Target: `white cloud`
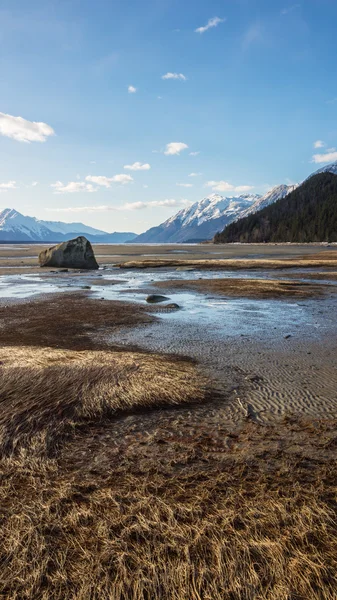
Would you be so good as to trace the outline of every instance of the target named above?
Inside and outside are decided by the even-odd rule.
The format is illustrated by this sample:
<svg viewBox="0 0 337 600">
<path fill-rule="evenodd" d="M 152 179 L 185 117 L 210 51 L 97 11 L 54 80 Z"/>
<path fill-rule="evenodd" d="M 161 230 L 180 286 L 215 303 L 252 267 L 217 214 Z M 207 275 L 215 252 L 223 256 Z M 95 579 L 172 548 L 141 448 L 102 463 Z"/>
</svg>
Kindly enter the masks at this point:
<svg viewBox="0 0 337 600">
<path fill-rule="evenodd" d="M 300 8 L 301 5 L 298 3 L 291 6 L 285 8 L 281 11 L 281 15 L 286 15 L 290 13 L 299 8 Z"/>
<path fill-rule="evenodd" d="M 175 185 L 186 188 L 190 188 L 193 187 L 193 184 L 189 183 L 178 183 Z"/>
<path fill-rule="evenodd" d="M 16 181 L 10 180 L 12 181 L 10 181 L 6 183 L 0 183 L 0 192 L 4 192 L 9 190 L 10 189 L 14 189 L 18 186 L 16 186 Z"/>
<path fill-rule="evenodd" d="M 68 193 L 89 192 L 89 193 L 96 192 L 98 188 L 95 188 L 90 184 L 83 182 L 71 182 L 64 184 L 60 180 L 50 186 L 54 189 L 56 194 Z"/>
<path fill-rule="evenodd" d="M 190 206 L 192 202 L 185 199 L 178 200 L 174 199 L 165 199 L 154 201 L 144 202 L 140 201 L 131 203 L 126 203 L 120 206 L 103 205 L 99 206 L 65 207 L 67 208 L 48 208 L 47 210 L 54 212 L 97 212 L 120 211 L 142 210 L 142 209 L 162 207 L 166 208 L 184 206 Z"/>
<path fill-rule="evenodd" d="M 88 181 L 107 188 L 110 188 L 112 183 L 118 183 L 122 185 L 125 185 L 132 182 L 133 178 L 127 174 L 118 174 L 112 177 L 100 176 L 92 176 L 90 175 L 85 178 L 87 182 Z"/>
<path fill-rule="evenodd" d="M 202 175 L 202 173 L 195 173 L 193 172 L 188 175 L 190 177 L 196 177 Z"/>
<path fill-rule="evenodd" d="M 138 201 L 140 202 L 127 203 L 123 205 L 121 209 L 124 210 L 136 210 L 153 207 L 167 207 L 176 206 L 178 202 L 174 199 L 166 199 L 164 200 L 144 202 Z"/>
<path fill-rule="evenodd" d="M 140 162 L 136 162 L 131 165 L 126 165 L 125 164 L 124 169 L 128 170 L 137 171 L 146 171 L 151 169 L 151 167 L 149 163 L 141 164 Z"/>
<path fill-rule="evenodd" d="M 219 181 L 208 181 L 206 184 L 207 187 L 211 187 L 213 191 L 222 192 L 238 192 L 240 193 L 247 192 L 253 189 L 253 186 L 243 185 L 239 186 L 235 186 L 225 181 L 221 180 Z"/>
<path fill-rule="evenodd" d="M 180 73 L 173 73 L 169 72 L 162 76 L 163 81 L 164 80 L 168 80 L 170 79 L 186 81 L 187 79 L 187 78 L 184 74 Z"/>
<path fill-rule="evenodd" d="M 317 148 L 322 148 L 326 145 L 325 144 L 322 140 L 318 140 L 314 142 L 314 148 L 319 149 Z"/>
<path fill-rule="evenodd" d="M 200 151 L 193 151 L 195 152 L 190 152 L 189 155 L 192 156 L 196 156 L 200 154 Z"/>
<path fill-rule="evenodd" d="M 325 102 L 328 104 L 335 104 L 337 101 L 337 97 L 330 99 Z"/>
<path fill-rule="evenodd" d="M 221 23 L 225 22 L 226 21 L 225 17 L 224 19 L 222 19 L 218 17 L 214 17 L 214 18 L 209 19 L 207 24 L 204 26 L 200 27 L 196 29 L 195 30 L 196 33 L 201 33 L 201 34 L 207 31 L 212 28 L 216 27 Z"/>
<path fill-rule="evenodd" d="M 254 186 L 244 185 L 240 186 L 236 186 L 235 189 L 236 192 L 243 193 L 248 192 L 252 190 Z"/>
<path fill-rule="evenodd" d="M 334 162 L 337 161 L 337 151 L 332 151 L 334 152 L 327 152 L 323 154 L 317 154 L 313 155 L 312 160 L 312 162 L 317 164 Z"/>
<path fill-rule="evenodd" d="M 128 87 L 128 93 L 133 94 L 137 92 L 137 88 L 131 85 L 129 86 Z"/>
<path fill-rule="evenodd" d="M 39 182 L 35 181 L 33 182 L 32 182 L 31 186 L 34 187 L 36 187 L 37 186 Z"/>
<path fill-rule="evenodd" d="M 48 137 L 54 135 L 55 133 L 51 126 L 42 122 L 35 122 L 29 121 L 21 117 L 16 117 L 0 112 L 0 135 L 14 139 L 18 141 L 29 143 L 32 142 L 45 142 Z"/>
<path fill-rule="evenodd" d="M 165 155 L 178 155 L 184 150 L 188 148 L 188 145 L 184 143 L 178 142 L 171 142 L 173 143 L 169 143 L 166 145 L 166 149 L 164 152 Z"/>
<path fill-rule="evenodd" d="M 143 186 L 144 189 L 147 189 L 149 186 L 145 184 Z"/>
</svg>

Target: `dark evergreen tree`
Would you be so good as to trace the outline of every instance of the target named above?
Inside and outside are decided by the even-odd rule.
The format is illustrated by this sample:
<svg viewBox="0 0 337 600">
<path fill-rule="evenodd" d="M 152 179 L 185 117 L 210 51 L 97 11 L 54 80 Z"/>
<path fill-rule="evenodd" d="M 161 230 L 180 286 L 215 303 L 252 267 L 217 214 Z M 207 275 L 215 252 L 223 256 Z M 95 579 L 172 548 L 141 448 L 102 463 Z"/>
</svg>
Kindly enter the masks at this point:
<svg viewBox="0 0 337 600">
<path fill-rule="evenodd" d="M 337 176 L 330 173 L 324 173 L 313 176 L 286 197 L 254 214 L 230 224 L 213 238 L 215 243 L 221 243 L 244 242 L 248 243 L 275 242 L 291 242 L 298 243 L 321 242 L 337 242 Z"/>
</svg>

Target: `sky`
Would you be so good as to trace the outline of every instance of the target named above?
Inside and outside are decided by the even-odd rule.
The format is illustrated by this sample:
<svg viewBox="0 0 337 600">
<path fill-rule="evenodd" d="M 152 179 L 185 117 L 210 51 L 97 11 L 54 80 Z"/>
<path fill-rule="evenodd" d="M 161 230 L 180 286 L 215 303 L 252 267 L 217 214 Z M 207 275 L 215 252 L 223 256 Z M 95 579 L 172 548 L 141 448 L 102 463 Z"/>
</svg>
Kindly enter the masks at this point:
<svg viewBox="0 0 337 600">
<path fill-rule="evenodd" d="M 337 45 L 337 0 L 141 0 L 0 0 L 0 208 L 12 207 L 25 214 L 48 220 L 79 221 L 106 231 L 133 231 L 139 233 L 164 221 L 182 208 L 213 193 L 229 196 L 245 193 L 264 193 L 274 185 L 299 182 L 327 163 L 337 161 L 337 86 L 336 67 Z"/>
</svg>

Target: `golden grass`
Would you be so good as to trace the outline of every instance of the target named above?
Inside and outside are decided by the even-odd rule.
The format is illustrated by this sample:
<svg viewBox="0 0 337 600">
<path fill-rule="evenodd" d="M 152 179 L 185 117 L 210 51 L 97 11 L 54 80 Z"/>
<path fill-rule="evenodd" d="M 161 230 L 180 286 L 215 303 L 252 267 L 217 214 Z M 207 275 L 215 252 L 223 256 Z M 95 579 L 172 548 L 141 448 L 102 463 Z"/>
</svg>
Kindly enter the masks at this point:
<svg viewBox="0 0 337 600">
<path fill-rule="evenodd" d="M 162 411 L 158 407 L 207 400 L 204 382 L 190 362 L 134 353 L 80 352 L 41 348 L 3 348 L 1 352 L 0 415 L 1 478 L 0 497 L 0 598 L 14 600 L 272 600 L 335 600 L 336 548 L 336 422 L 301 422 L 289 419 L 267 428 L 249 422 L 233 429 L 220 423 L 211 426 L 205 418 L 198 422 L 198 409 L 178 408 L 181 419 L 178 426 L 174 411 Z"/>
<path fill-rule="evenodd" d="M 91 419 L 99 420 L 126 411 L 149 407 L 168 405 L 179 405 L 185 402 L 200 401 L 205 397 L 205 382 L 201 376 L 197 376 L 196 367 L 189 362 L 155 355 L 123 352 L 84 352 L 18 347 L 0 349 L 1 370 L 0 375 L 0 451 L 7 453 L 17 448 L 37 444 L 39 454 L 43 454 L 41 442 L 46 453 L 55 451 L 65 431 L 82 425 Z"/>
<path fill-rule="evenodd" d="M 327 260 L 317 257 L 318 258 L 309 260 L 305 258 L 301 259 L 215 259 L 188 260 L 167 258 L 168 259 L 149 259 L 120 262 L 115 266 L 125 269 L 146 268 L 157 268 L 164 267 L 168 268 L 191 267 L 197 269 L 204 269 L 219 270 L 224 269 L 228 270 L 245 269 L 275 269 L 298 268 L 306 268 L 337 267 L 337 258 Z"/>
<path fill-rule="evenodd" d="M 181 280 L 168 280 L 155 283 L 156 287 L 167 289 L 192 289 L 202 292 L 211 292 L 227 296 L 235 297 L 268 298 L 296 297 L 303 298 L 312 297 L 321 295 L 326 292 L 335 290 L 329 286 L 319 285 L 298 281 L 273 280 L 269 279 L 250 279 L 228 278 L 219 278 L 217 279 Z"/>
</svg>

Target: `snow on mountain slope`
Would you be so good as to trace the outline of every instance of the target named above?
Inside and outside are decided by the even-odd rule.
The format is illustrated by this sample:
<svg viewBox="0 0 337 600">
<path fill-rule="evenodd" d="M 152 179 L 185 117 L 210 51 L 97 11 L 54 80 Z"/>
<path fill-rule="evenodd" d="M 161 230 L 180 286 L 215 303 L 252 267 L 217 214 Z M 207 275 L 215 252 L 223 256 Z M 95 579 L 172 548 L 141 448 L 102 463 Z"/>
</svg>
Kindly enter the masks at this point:
<svg viewBox="0 0 337 600">
<path fill-rule="evenodd" d="M 14 209 L 6 208 L 0 212 L 0 240 L 7 241 L 22 241 L 53 242 L 62 241 L 78 235 L 85 235 L 92 241 L 103 242 L 110 243 L 108 242 L 122 243 L 136 236 L 132 233 L 114 233 L 110 234 L 104 231 L 93 228 L 80 223 L 71 223 L 53 222 L 40 220 L 33 217 L 25 216 Z"/>
<path fill-rule="evenodd" d="M 319 169 L 311 175 L 310 176 L 309 178 L 315 175 L 326 172 L 329 172 L 333 174 L 337 175 L 337 160 L 336 162 L 326 165 L 326 166 Z"/>
<path fill-rule="evenodd" d="M 243 218 L 260 210 L 287 196 L 290 193 L 297 188 L 299 184 L 289 185 L 282 184 L 273 188 L 267 192 L 264 196 L 260 197 L 257 201 L 246 210 L 242 212 L 238 218 Z"/>
<path fill-rule="evenodd" d="M 258 200 L 261 196 L 254 194 L 250 194 L 225 198 L 218 194 L 212 194 L 189 207 L 181 210 L 163 223 L 157 227 L 154 227 L 134 239 L 134 243 L 167 243 L 184 242 L 188 240 L 197 240 L 208 239 L 212 237 L 227 224 L 231 222 L 240 215 L 242 211 L 248 208 Z"/>
<path fill-rule="evenodd" d="M 218 194 L 213 194 L 195 203 L 190 207 L 184 209 L 166 221 L 169 226 L 176 218 L 180 220 L 181 226 L 185 227 L 193 223 L 199 226 L 206 221 L 219 218 L 226 215 L 229 216 L 234 215 L 241 211 L 244 207 L 248 207 L 257 200 L 260 196 L 256 195 L 245 195 L 238 197 L 231 197 L 225 198 Z"/>
</svg>

